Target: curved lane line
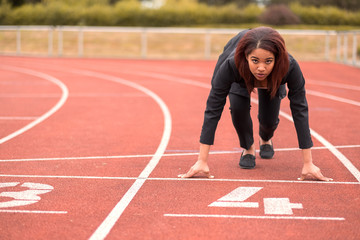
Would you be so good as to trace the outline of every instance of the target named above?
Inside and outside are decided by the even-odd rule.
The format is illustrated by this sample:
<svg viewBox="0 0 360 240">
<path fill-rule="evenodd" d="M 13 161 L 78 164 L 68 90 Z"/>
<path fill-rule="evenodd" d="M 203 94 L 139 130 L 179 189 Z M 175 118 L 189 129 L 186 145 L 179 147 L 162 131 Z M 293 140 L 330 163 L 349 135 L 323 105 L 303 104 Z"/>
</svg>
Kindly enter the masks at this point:
<svg viewBox="0 0 360 240">
<path fill-rule="evenodd" d="M 0 68 L 4 70 L 8 70 L 12 71 L 26 74 L 41 78 L 49 81 L 60 87 L 61 91 L 62 91 L 62 95 L 59 101 L 48 111 L 44 114 L 39 117 L 22 128 L 12 133 L 7 136 L 0 139 L 0 144 L 1 144 L 27 131 L 42 122 L 53 114 L 63 106 L 67 99 L 69 94 L 69 92 L 65 84 L 63 83 L 58 79 L 50 75 L 40 72 L 28 69 L 10 66 L 6 66 L 2 65 Z"/>
<path fill-rule="evenodd" d="M 152 98 L 160 107 L 163 113 L 164 117 L 164 128 L 162 137 L 159 145 L 155 153 L 147 165 L 133 184 L 124 195 L 101 224 L 92 235 L 89 239 L 94 240 L 105 239 L 108 234 L 129 204 L 145 182 L 146 180 L 159 162 L 167 147 L 171 134 L 172 122 L 170 112 L 166 105 L 160 97 L 150 90 L 136 83 L 123 79 L 109 75 L 104 74 L 96 72 L 81 70 L 71 72 L 75 73 L 111 81 L 125 85 L 136 89 L 144 93 Z"/>
<path fill-rule="evenodd" d="M 360 171 L 353 165 L 349 159 L 348 159 L 328 141 L 319 134 L 312 129 L 310 128 L 311 135 L 324 145 L 329 151 L 337 157 L 340 161 L 350 172 L 356 179 L 359 183 L 360 181 Z M 179 77 L 174 77 L 169 75 L 147 72 L 137 72 L 136 74 L 149 76 L 153 76 L 157 78 L 162 79 L 169 81 L 179 82 L 179 83 L 192 85 L 209 89 L 211 89 L 211 85 L 196 81 L 195 80 L 183 79 Z M 292 116 L 282 111 L 280 111 L 280 115 L 292 122 L 293 122 Z M 253 103 L 258 104 L 257 100 L 252 98 L 251 100 Z M 329 98 L 335 101 L 340 101 L 339 99 L 331 98 Z M 348 101 L 346 102 L 342 101 L 341 102 L 347 103 L 351 103 Z M 323 97 L 325 96 L 320 96 Z"/>
</svg>

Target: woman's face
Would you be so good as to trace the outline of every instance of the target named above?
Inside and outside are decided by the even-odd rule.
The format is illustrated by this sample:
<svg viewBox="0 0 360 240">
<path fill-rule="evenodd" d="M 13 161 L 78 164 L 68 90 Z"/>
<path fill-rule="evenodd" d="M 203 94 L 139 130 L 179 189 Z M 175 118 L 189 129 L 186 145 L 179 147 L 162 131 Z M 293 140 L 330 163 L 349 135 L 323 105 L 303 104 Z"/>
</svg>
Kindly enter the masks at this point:
<svg viewBox="0 0 360 240">
<path fill-rule="evenodd" d="M 250 70 L 257 80 L 262 81 L 266 79 L 271 72 L 274 66 L 275 61 L 275 57 L 273 53 L 269 51 L 260 48 L 256 48 L 258 49 L 254 49 L 247 57 L 247 59 L 249 66 Z"/>
</svg>

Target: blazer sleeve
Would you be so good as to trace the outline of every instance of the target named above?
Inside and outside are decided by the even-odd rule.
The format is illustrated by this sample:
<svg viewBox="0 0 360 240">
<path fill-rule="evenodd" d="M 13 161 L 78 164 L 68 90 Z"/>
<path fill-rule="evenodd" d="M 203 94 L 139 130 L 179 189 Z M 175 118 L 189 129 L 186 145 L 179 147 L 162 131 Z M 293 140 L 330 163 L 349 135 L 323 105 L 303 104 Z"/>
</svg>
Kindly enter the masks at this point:
<svg viewBox="0 0 360 240">
<path fill-rule="evenodd" d="M 213 145 L 214 143 L 215 133 L 217 126 L 222 114 L 224 106 L 226 102 L 226 98 L 229 92 L 231 85 L 234 80 L 234 74 L 229 62 L 230 61 L 226 60 L 217 67 L 217 71 L 215 71 L 211 82 L 211 89 L 207 101 L 203 124 L 200 138 L 200 142 L 204 144 Z"/>
<path fill-rule="evenodd" d="M 312 148 L 313 144 L 310 132 L 309 122 L 308 105 L 306 97 L 305 84 L 305 80 L 298 64 L 295 59 L 291 59 L 289 71 L 287 77 L 287 85 L 289 90 L 288 95 L 290 102 L 290 107 L 297 135 L 299 147 L 302 149 Z"/>
</svg>

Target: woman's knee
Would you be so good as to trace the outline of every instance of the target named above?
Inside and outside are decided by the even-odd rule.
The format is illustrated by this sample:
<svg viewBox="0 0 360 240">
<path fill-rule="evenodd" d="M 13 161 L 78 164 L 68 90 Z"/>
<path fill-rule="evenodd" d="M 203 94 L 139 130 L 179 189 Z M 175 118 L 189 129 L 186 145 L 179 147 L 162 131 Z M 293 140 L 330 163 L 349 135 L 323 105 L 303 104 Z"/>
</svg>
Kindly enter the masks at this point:
<svg viewBox="0 0 360 240">
<path fill-rule="evenodd" d="M 250 113 L 251 106 L 250 103 L 250 99 L 238 95 L 232 94 L 229 95 L 230 105 L 230 111 L 233 116 L 243 116 L 246 114 Z"/>
</svg>

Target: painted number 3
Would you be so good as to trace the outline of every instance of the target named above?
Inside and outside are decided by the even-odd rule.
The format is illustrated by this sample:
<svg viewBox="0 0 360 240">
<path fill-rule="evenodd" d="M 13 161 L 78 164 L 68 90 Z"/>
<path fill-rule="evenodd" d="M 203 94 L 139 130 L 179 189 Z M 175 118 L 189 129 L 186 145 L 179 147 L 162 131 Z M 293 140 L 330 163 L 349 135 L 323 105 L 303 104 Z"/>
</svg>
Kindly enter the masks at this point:
<svg viewBox="0 0 360 240">
<path fill-rule="evenodd" d="M 38 202 L 41 198 L 39 195 L 47 193 L 53 190 L 53 187 L 49 185 L 46 184 L 34 183 L 27 182 L 22 184 L 19 186 L 26 189 L 22 191 L 9 191 L 5 192 L 5 191 L 0 193 L 0 208 L 5 208 L 23 206 L 31 204 Z M 19 185 L 21 183 L 17 182 L 8 182 L 6 183 L 0 183 L 0 192 L 2 188 L 15 187 Z M 6 201 L 2 201 L 2 197 L 8 198 L 12 198 L 12 200 Z"/>
</svg>

